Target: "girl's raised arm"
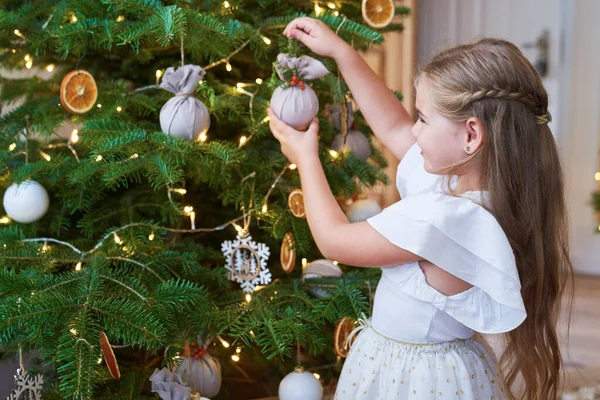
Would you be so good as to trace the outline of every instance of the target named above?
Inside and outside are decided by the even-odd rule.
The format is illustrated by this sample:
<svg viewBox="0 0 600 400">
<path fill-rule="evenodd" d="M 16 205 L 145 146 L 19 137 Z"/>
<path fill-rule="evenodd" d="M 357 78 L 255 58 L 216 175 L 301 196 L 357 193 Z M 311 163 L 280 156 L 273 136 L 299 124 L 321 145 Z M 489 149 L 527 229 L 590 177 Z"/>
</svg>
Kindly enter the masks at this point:
<svg viewBox="0 0 600 400">
<path fill-rule="evenodd" d="M 296 38 L 314 52 L 320 55 L 330 57 L 334 59 L 362 113 L 375 135 L 398 159 L 402 159 L 407 150 L 414 144 L 415 140 L 411 132 L 413 121 L 400 101 L 354 49 L 333 32 L 329 27 L 319 20 L 303 17 L 292 20 L 283 32 L 286 36 Z"/>
</svg>

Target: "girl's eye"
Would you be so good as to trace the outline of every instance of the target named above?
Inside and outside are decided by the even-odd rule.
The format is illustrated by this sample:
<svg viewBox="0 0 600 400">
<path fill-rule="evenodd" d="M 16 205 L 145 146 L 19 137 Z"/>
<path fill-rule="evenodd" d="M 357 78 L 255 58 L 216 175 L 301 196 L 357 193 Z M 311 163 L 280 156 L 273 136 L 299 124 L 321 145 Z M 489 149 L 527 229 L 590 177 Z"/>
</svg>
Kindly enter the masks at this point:
<svg viewBox="0 0 600 400">
<path fill-rule="evenodd" d="M 418 119 L 420 122 L 425 123 L 426 123 L 420 115 L 418 118 Z"/>
</svg>

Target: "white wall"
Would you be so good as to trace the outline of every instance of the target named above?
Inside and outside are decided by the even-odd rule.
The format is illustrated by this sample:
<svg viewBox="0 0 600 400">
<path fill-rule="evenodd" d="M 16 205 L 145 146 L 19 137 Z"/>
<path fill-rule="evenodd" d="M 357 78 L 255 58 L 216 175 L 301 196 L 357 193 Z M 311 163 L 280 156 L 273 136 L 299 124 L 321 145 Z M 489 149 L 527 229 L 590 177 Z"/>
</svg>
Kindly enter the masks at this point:
<svg viewBox="0 0 600 400">
<path fill-rule="evenodd" d="M 596 233 L 598 228 L 594 222 L 594 212 L 590 205 L 591 194 L 596 188 L 594 176 L 599 166 L 598 162 L 600 142 L 600 25 L 597 20 L 600 15 L 600 0 L 563 0 L 564 5 L 565 47 L 565 65 L 563 77 L 564 109 L 564 117 L 561 129 L 565 134 L 562 148 L 566 175 L 568 186 L 567 197 L 571 220 L 572 246 L 573 261 L 578 272 L 596 275 L 600 275 L 600 234 Z"/>
</svg>

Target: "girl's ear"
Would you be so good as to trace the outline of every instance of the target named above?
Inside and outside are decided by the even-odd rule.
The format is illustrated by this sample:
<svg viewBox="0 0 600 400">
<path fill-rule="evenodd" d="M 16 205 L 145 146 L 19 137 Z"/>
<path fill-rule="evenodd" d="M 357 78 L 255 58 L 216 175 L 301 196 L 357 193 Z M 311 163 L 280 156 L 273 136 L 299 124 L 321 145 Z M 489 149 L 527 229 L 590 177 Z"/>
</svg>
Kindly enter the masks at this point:
<svg viewBox="0 0 600 400">
<path fill-rule="evenodd" d="M 475 117 L 470 117 L 465 123 L 464 149 L 467 154 L 472 154 L 476 152 L 483 144 L 483 138 L 484 132 L 483 125 L 479 119 Z"/>
</svg>

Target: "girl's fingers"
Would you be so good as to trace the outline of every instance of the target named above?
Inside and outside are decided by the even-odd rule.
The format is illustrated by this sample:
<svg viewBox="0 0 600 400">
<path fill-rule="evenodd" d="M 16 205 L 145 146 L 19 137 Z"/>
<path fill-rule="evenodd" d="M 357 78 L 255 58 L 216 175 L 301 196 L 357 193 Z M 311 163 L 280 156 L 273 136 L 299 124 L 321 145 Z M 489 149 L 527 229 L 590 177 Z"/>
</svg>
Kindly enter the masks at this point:
<svg viewBox="0 0 600 400">
<path fill-rule="evenodd" d="M 288 24 L 284 31 L 285 36 L 289 36 L 294 29 L 298 29 L 303 31 L 310 35 L 311 32 L 314 28 L 314 21 L 307 17 L 301 17 L 295 19 Z"/>
<path fill-rule="evenodd" d="M 295 133 L 293 132 L 298 132 L 279 118 L 277 116 L 270 108 L 267 111 L 270 118 L 270 124 L 272 123 L 273 125 L 281 135 Z"/>
<path fill-rule="evenodd" d="M 280 141 L 284 138 L 283 137 L 277 128 L 277 127 L 272 121 L 269 123 L 270 129 L 274 137 L 279 141 Z"/>
<path fill-rule="evenodd" d="M 312 122 L 310 123 L 309 128 L 307 132 L 314 133 L 316 134 L 318 132 L 319 126 L 319 120 L 318 118 L 314 118 Z"/>
<path fill-rule="evenodd" d="M 290 36 L 293 37 L 302 43 L 308 45 L 311 40 L 313 40 L 313 38 L 307 34 L 300 30 L 296 29 L 295 29 L 291 31 Z"/>
</svg>

